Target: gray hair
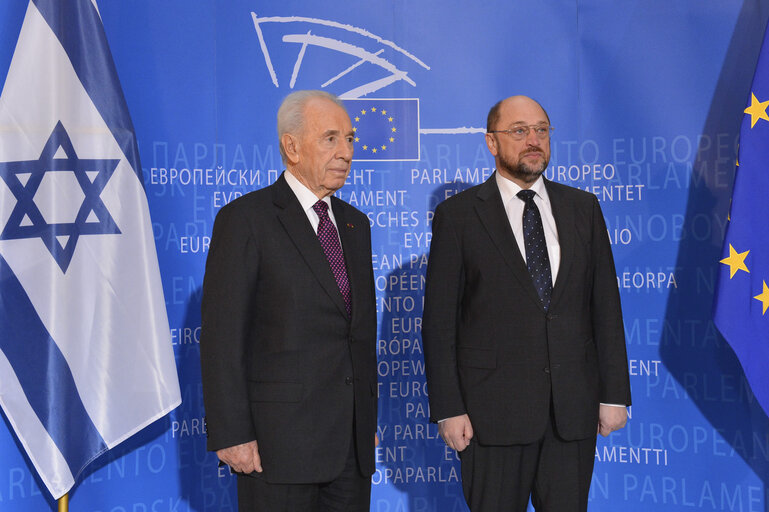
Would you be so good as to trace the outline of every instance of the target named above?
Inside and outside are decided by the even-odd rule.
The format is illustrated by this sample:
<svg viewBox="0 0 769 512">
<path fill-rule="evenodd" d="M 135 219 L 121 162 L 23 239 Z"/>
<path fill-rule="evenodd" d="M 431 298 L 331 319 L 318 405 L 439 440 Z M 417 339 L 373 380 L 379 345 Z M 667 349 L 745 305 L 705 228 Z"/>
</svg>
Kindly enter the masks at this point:
<svg viewBox="0 0 769 512">
<path fill-rule="evenodd" d="M 313 99 L 325 99 L 331 101 L 339 106 L 346 111 L 344 104 L 338 97 L 325 91 L 317 90 L 299 90 L 292 93 L 285 97 L 278 110 L 277 117 L 277 128 L 279 139 L 279 149 L 283 162 L 287 164 L 287 159 L 282 142 L 282 136 L 287 133 L 295 135 L 300 134 L 303 128 L 304 122 L 304 111 L 307 103 Z"/>
</svg>

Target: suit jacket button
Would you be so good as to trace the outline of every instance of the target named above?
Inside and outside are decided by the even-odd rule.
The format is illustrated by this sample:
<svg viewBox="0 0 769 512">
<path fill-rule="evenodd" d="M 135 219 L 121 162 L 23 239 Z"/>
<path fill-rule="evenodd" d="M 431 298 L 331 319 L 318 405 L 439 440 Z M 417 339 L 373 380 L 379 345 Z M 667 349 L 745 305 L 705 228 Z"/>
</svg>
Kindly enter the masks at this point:
<svg viewBox="0 0 769 512">
<path fill-rule="evenodd" d="M 348 376 L 348 377 L 345 378 L 345 384 L 350 385 L 353 383 L 353 378 Z"/>
<path fill-rule="evenodd" d="M 544 372 L 549 374 L 550 373 L 550 369 L 549 367 L 545 367 L 543 370 Z"/>
</svg>

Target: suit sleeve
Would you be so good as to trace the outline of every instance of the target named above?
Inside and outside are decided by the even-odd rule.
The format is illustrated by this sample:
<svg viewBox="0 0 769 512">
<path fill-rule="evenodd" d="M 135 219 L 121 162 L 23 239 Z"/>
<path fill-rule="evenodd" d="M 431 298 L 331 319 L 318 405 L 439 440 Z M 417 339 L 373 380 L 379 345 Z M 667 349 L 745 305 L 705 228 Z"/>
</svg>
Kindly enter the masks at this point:
<svg viewBox="0 0 769 512">
<path fill-rule="evenodd" d="M 623 321 L 615 267 L 605 222 L 597 198 L 593 197 L 592 214 L 592 233 L 595 255 L 593 274 L 593 289 L 591 297 L 591 304 L 593 331 L 598 356 L 600 377 L 600 402 L 605 403 L 631 405 L 630 389 Z"/>
<path fill-rule="evenodd" d="M 436 422 L 443 419 L 464 414 L 466 410 L 460 389 L 456 355 L 457 331 L 463 287 L 463 275 L 462 252 L 454 225 L 445 210 L 439 205 L 436 209 L 433 221 L 433 235 L 428 262 L 423 320 L 423 340 L 430 408 L 431 421 Z"/>
<path fill-rule="evenodd" d="M 255 240 L 243 215 L 239 215 L 233 204 L 221 209 L 215 220 L 204 278 L 202 304 L 202 329 L 200 345 L 203 391 L 207 429 L 207 446 L 209 450 L 216 450 L 255 440 L 249 404 L 246 372 L 250 312 L 254 311 L 253 298 L 258 266 L 258 257 Z"/>
</svg>

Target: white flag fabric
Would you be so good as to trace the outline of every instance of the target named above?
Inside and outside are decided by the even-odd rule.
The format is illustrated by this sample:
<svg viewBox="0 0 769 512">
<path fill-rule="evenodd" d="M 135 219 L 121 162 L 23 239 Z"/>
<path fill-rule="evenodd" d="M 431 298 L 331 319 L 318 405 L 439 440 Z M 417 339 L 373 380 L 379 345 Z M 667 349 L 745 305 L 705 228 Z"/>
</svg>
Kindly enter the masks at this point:
<svg viewBox="0 0 769 512">
<path fill-rule="evenodd" d="M 156 254 L 134 132 L 94 0 L 30 0 L 0 100 L 0 403 L 18 438 L 53 498 L 58 498 L 70 490 L 85 467 L 98 456 L 180 405 L 181 399 Z"/>
</svg>

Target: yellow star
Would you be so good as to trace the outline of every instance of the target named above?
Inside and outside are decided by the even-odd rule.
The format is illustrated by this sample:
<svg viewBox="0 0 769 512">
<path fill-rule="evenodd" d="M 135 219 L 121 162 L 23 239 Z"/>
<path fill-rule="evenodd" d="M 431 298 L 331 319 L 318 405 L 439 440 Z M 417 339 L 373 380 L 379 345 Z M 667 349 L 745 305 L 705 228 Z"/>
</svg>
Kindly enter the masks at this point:
<svg viewBox="0 0 769 512">
<path fill-rule="evenodd" d="M 395 138 L 394 140 L 394 137 L 390 137 L 389 140 L 390 142 L 394 142 Z"/>
<path fill-rule="evenodd" d="M 354 141 L 357 142 L 359 142 L 359 138 L 357 137 L 355 137 Z"/>
<path fill-rule="evenodd" d="M 357 116 L 353 119 L 357 122 L 361 121 L 360 120 L 360 117 Z"/>
<path fill-rule="evenodd" d="M 382 145 L 381 148 L 382 150 L 386 150 L 386 145 Z"/>
<path fill-rule="evenodd" d="M 742 253 L 738 253 L 730 243 L 729 246 L 730 253 L 728 257 L 719 261 L 725 264 L 730 267 L 730 279 L 735 275 L 738 270 L 743 270 L 748 273 L 750 273 L 744 261 L 746 257 L 750 251 L 749 250 Z"/>
<path fill-rule="evenodd" d="M 368 112 L 364 109 L 365 110 L 361 110 L 361 114 L 364 115 Z"/>
<path fill-rule="evenodd" d="M 397 132 L 396 127 L 392 127 L 391 130 L 392 132 L 396 132 L 396 130 Z"/>
<path fill-rule="evenodd" d="M 762 293 L 753 298 L 762 302 L 763 306 L 762 316 L 766 313 L 769 308 L 769 288 L 764 280 L 762 281 L 763 285 L 763 289 Z"/>
<path fill-rule="evenodd" d="M 389 122 L 393 122 L 394 117 L 393 119 L 393 117 L 389 117 L 388 120 Z"/>
<path fill-rule="evenodd" d="M 751 93 L 751 105 L 743 111 L 751 116 L 751 128 L 753 128 L 759 119 L 763 119 L 769 122 L 769 117 L 766 111 L 767 107 L 769 104 L 769 100 L 763 102 L 759 102 L 755 95 L 756 94 Z"/>
<path fill-rule="evenodd" d="M 371 112 L 376 112 L 376 107 L 371 107 Z"/>
<path fill-rule="evenodd" d="M 367 145 L 363 145 L 362 148 L 363 150 L 367 150 L 368 148 L 368 146 Z"/>
<path fill-rule="evenodd" d="M 377 152 L 377 148 L 372 148 L 372 153 L 376 153 Z"/>
<path fill-rule="evenodd" d="M 353 132 L 357 132 L 357 127 L 353 127 Z"/>
<path fill-rule="evenodd" d="M 387 111 L 383 109 L 383 110 L 380 111 L 382 115 L 386 115 Z"/>
</svg>

